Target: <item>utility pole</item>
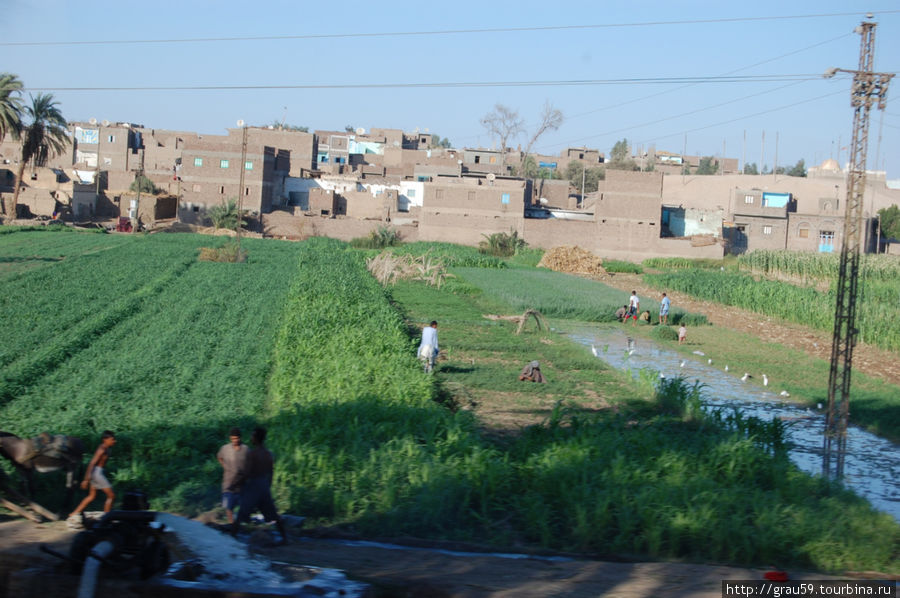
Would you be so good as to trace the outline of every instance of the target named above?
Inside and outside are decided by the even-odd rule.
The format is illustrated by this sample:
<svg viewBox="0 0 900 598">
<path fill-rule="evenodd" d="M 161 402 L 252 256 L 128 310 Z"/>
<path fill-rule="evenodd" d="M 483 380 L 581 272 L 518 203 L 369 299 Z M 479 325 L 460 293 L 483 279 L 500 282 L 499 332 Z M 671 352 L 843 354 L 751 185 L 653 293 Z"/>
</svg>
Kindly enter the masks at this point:
<svg viewBox="0 0 900 598">
<path fill-rule="evenodd" d="M 581 198 L 581 208 L 584 209 L 585 200 L 584 196 L 585 192 L 585 181 L 586 163 L 582 161 L 583 169 L 582 175 Z"/>
<path fill-rule="evenodd" d="M 773 181 L 777 181 L 777 171 L 778 151 L 779 137 L 779 133 L 780 132 L 776 131 L 775 150 L 774 156 L 773 173 Z"/>
<path fill-rule="evenodd" d="M 136 233 L 139 227 L 141 190 L 142 183 L 144 176 L 144 154 L 142 150 L 141 155 L 141 160 L 137 178 L 138 185 L 137 186 L 137 194 L 134 211 L 134 216 L 132 219 L 132 233 Z"/>
<path fill-rule="evenodd" d="M 242 147 L 241 154 L 238 196 L 237 205 L 237 224 L 236 237 L 238 248 L 238 252 L 240 252 L 241 228 L 243 210 L 242 209 L 244 190 L 246 165 L 247 143 L 248 130 L 243 120 L 237 122 L 242 128 Z"/>
<path fill-rule="evenodd" d="M 848 421 L 852 354 L 858 333 L 855 323 L 861 247 L 860 242 L 863 212 L 863 201 L 866 183 L 866 156 L 868 143 L 869 115 L 872 105 L 877 102 L 877 107 L 883 111 L 889 82 L 894 74 L 873 72 L 875 27 L 876 23 L 864 20 L 856 30 L 861 36 L 859 68 L 855 70 L 832 68 L 824 74 L 828 78 L 841 71 L 854 74 L 851 92 L 851 105 L 854 111 L 852 140 L 850 150 L 843 237 L 838 281 L 836 291 L 836 305 L 828 391 L 828 404 L 824 436 L 823 475 L 839 479 L 843 478 L 846 449 L 846 436 Z"/>
</svg>

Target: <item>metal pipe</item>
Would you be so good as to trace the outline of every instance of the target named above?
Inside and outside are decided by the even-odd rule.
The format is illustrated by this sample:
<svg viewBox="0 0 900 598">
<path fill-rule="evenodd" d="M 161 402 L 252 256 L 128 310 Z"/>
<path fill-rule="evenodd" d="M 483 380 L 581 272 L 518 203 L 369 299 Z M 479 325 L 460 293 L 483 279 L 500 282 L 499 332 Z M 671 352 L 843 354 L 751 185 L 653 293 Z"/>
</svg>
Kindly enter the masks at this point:
<svg viewBox="0 0 900 598">
<path fill-rule="evenodd" d="M 94 546 L 89 557 L 85 561 L 84 567 L 78 589 L 77 598 L 93 598 L 95 592 L 97 579 L 102 560 L 111 554 L 114 548 L 114 544 L 110 541 L 104 540 Z"/>
</svg>

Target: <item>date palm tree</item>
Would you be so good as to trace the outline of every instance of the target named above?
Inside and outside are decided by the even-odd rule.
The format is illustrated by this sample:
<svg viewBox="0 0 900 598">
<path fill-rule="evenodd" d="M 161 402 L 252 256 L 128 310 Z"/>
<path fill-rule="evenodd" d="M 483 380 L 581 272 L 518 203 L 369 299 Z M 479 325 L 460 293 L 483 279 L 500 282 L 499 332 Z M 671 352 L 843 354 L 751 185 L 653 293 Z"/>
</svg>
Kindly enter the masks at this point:
<svg viewBox="0 0 900 598">
<path fill-rule="evenodd" d="M 26 164 L 33 161 L 36 166 L 42 164 L 48 159 L 62 152 L 68 143 L 67 124 L 52 94 L 39 94 L 31 97 L 31 105 L 26 105 L 23 111 L 25 117 L 20 127 L 22 143 L 22 154 L 18 169 L 16 180 L 16 185 L 11 212 L 7 210 L 7 220 L 14 218 L 24 171 Z"/>
<path fill-rule="evenodd" d="M 10 133 L 17 138 L 21 121 L 22 105 L 20 95 L 23 84 L 16 75 L 8 73 L 0 73 L 0 142 L 4 139 L 7 133 Z"/>
</svg>

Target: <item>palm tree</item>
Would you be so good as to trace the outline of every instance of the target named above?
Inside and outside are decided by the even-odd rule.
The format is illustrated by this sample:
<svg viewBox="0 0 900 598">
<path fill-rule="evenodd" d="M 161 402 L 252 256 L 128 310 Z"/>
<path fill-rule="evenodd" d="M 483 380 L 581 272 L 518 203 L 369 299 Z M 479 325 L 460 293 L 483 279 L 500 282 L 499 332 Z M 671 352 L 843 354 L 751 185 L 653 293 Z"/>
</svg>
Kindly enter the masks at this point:
<svg viewBox="0 0 900 598">
<path fill-rule="evenodd" d="M 7 133 L 10 133 L 17 138 L 21 121 L 22 105 L 19 95 L 23 86 L 17 76 L 9 73 L 0 73 L 0 143 L 4 139 Z"/>
<path fill-rule="evenodd" d="M 26 164 L 32 160 L 36 164 L 42 164 L 48 159 L 62 152 L 68 143 L 67 124 L 58 107 L 58 103 L 54 101 L 52 94 L 39 94 L 31 97 L 32 103 L 24 108 L 25 121 L 30 123 L 21 125 L 22 153 L 16 179 L 16 186 L 11 210 L 7 210 L 7 218 L 11 220 L 15 217 L 15 209 L 21 187 L 22 178 Z"/>
</svg>

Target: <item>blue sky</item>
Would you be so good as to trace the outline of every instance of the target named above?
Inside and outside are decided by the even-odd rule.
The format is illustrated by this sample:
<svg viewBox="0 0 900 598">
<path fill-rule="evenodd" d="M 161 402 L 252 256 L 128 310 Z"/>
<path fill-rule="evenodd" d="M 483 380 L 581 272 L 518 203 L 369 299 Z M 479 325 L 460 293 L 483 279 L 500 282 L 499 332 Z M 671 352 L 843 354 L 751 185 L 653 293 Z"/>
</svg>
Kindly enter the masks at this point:
<svg viewBox="0 0 900 598">
<path fill-rule="evenodd" d="M 554 155 L 566 147 L 586 145 L 608 153 L 614 142 L 626 137 L 633 146 L 681 152 L 704 155 L 723 155 L 771 166 L 777 149 L 779 165 L 819 163 L 850 143 L 852 121 L 847 77 L 680 84 L 658 82 L 662 78 L 820 74 L 830 67 L 857 68 L 860 38 L 853 30 L 870 10 L 877 21 L 875 69 L 890 72 L 900 71 L 900 4 L 893 0 L 850 0 L 726 2 L 530 2 L 358 2 L 328 3 L 189 0 L 152 2 L 35 0 L 4 0 L 4 35 L 0 42 L 1 70 L 16 73 L 30 90 L 52 91 L 69 120 L 103 119 L 137 123 L 152 127 L 222 134 L 240 118 L 253 125 L 279 120 L 316 129 L 343 129 L 344 125 L 426 130 L 449 138 L 455 146 L 491 146 L 493 141 L 478 122 L 498 102 L 517 110 L 533 128 L 543 105 L 549 101 L 567 116 L 562 128 L 540 139 L 535 150 Z M 900 103 L 872 113 L 868 166 L 887 169 L 889 178 L 900 178 Z M 656 79 L 646 84 L 609 84 L 399 88 L 390 84 L 479 82 L 597 81 L 621 79 Z M 10 45 L 23 42 L 65 42 L 294 36 L 314 36 L 299 39 L 57 45 Z M 317 89 L 157 90 L 100 91 L 95 88 L 323 85 Z M 527 30 L 409 35 L 417 32 L 525 28 Z M 388 87 L 334 89 L 327 86 L 384 84 Z M 900 98 L 900 80 L 893 81 L 888 99 Z M 770 19 L 763 17 L 836 14 L 844 15 Z M 404 33 L 408 35 L 345 36 L 370 33 Z"/>
</svg>

